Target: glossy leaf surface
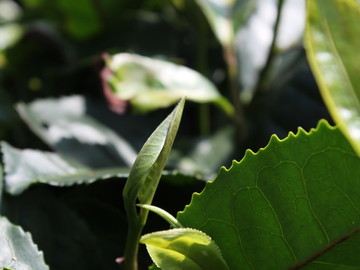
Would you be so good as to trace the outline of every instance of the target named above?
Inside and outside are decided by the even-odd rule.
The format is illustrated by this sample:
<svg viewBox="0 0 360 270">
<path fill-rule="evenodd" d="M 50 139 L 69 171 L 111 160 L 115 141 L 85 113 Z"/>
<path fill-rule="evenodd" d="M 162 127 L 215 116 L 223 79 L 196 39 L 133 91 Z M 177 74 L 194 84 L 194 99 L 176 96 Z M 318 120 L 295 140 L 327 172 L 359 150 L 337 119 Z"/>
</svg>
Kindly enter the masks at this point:
<svg viewBox="0 0 360 270">
<path fill-rule="evenodd" d="M 346 139 L 338 129 L 330 127 L 326 122 L 321 122 L 317 128 L 308 133 L 300 129 L 296 135 L 291 133 L 285 140 L 279 140 L 275 135 L 271 138 L 270 143 L 256 154 L 248 150 L 241 162 L 234 162 L 230 169 L 223 168 L 215 180 L 207 184 L 202 193 L 193 195 L 191 204 L 176 217 L 184 226 L 199 229 L 209 235 L 218 245 L 230 269 L 284 269 L 308 265 L 322 260 L 343 265 L 345 270 L 360 264 L 358 253 L 358 242 L 360 226 L 360 183 L 358 179 L 360 172 L 360 160 Z M 330 254 L 339 254 L 332 258 Z"/>
<path fill-rule="evenodd" d="M 93 168 L 97 168 L 121 166 L 131 166 L 136 158 L 136 152 L 130 144 L 118 134 L 103 124 L 87 114 L 88 107 L 87 106 L 88 101 L 82 96 L 77 95 L 55 99 L 42 99 L 36 100 L 28 104 L 20 103 L 16 107 L 20 115 L 34 133 L 38 136 L 51 147 L 58 152 Z"/>
<path fill-rule="evenodd" d="M 184 106 L 185 99 L 182 99 L 170 115 L 162 122 L 145 143 L 133 165 L 123 191 L 124 203 L 128 213 L 132 213 L 134 217 L 137 216 L 135 203 L 138 198 L 141 204 L 151 204 L 154 195 L 171 149 L 179 126 Z"/>
<path fill-rule="evenodd" d="M 20 227 L 12 224 L 4 217 L 0 217 L 0 265 L 5 266 L 6 270 L 6 266 L 16 258 L 16 261 L 12 264 L 11 268 L 18 270 L 48 270 L 49 268 L 44 261 L 42 252 L 39 251 L 37 247 L 33 242 L 29 233 L 25 233 Z"/>
<path fill-rule="evenodd" d="M 5 177 L 4 178 L 4 188 L 6 192 L 16 195 L 24 191 L 30 185 L 36 183 L 43 183 L 55 186 L 68 186 L 76 184 L 91 183 L 99 179 L 104 179 L 117 176 L 118 177 L 127 177 L 129 171 L 125 168 L 118 168 L 93 170 L 89 168 L 68 160 L 61 156 L 54 153 L 28 149 L 24 150 L 17 149 L 2 141 L 1 146 L 1 151 L 3 156 Z"/>
<path fill-rule="evenodd" d="M 188 228 L 178 228 L 170 230 L 155 232 L 142 236 L 140 240 L 141 243 L 146 244 L 149 254 L 158 267 L 162 269 L 176 269 L 199 270 L 215 269 L 222 270 L 229 269 L 223 259 L 219 248 L 209 236 L 200 231 Z"/>
<path fill-rule="evenodd" d="M 113 56 L 108 60 L 107 64 L 112 73 L 107 80 L 115 94 L 119 99 L 129 101 L 136 110 L 144 112 L 160 108 L 169 106 L 176 103 L 180 98 L 185 97 L 191 101 L 203 103 L 212 102 L 218 105 L 229 114 L 233 113 L 232 105 L 223 97 L 219 93 L 216 88 L 212 83 L 199 73 L 186 67 L 169 62 L 150 58 L 138 55 L 125 53 L 121 53 Z"/>
<path fill-rule="evenodd" d="M 315 0 L 313 1 L 308 1 L 307 12 L 307 18 L 306 41 L 307 55 L 311 66 L 325 102 L 333 118 L 343 132 L 351 142 L 356 152 L 360 155 L 360 64 L 358 53 L 360 46 L 360 26 L 359 22 L 360 14 L 360 4 L 353 0 L 339 0 L 329 1 Z"/>
</svg>

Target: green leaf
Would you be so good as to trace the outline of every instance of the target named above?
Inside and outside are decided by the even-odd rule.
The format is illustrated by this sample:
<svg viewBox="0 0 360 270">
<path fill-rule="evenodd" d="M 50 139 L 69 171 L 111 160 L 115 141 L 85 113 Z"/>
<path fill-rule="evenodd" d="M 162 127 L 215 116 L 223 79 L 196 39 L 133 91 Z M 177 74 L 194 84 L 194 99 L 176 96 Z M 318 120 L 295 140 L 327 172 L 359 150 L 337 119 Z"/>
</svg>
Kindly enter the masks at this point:
<svg viewBox="0 0 360 270">
<path fill-rule="evenodd" d="M 325 102 L 334 120 L 339 126 L 341 130 L 350 141 L 357 153 L 360 155 L 360 63 L 357 56 L 360 46 L 360 26 L 359 22 L 360 14 L 360 4 L 353 0 L 338 0 L 330 1 L 312 0 L 307 2 L 307 12 L 306 47 L 308 60 L 313 71 Z"/>
<path fill-rule="evenodd" d="M 132 54 L 125 53 L 121 53 L 113 56 L 108 59 L 107 64 L 112 72 L 107 79 L 116 96 L 123 100 L 128 100 L 134 108 L 139 111 L 145 112 L 159 108 L 166 107 L 176 103 L 182 97 L 186 96 L 188 100 L 201 103 L 213 102 L 220 107 L 227 113 L 231 115 L 233 112 L 233 108 L 229 101 L 220 95 L 215 86 L 208 80 L 199 73 L 184 66 L 177 65 L 173 63 Z"/>
<path fill-rule="evenodd" d="M 31 238 L 30 234 L 26 233 L 18 226 L 12 225 L 5 217 L 0 217 L 0 264 L 6 269 L 9 269 L 4 266 L 6 266 L 15 259 L 16 260 L 11 267 L 20 270 L 24 269 L 37 270 L 49 270 L 48 266 L 46 265 L 44 261 L 42 252 L 38 251 L 37 246 L 33 242 Z"/>
<path fill-rule="evenodd" d="M 239 162 L 234 161 L 230 169 L 222 168 L 214 182 L 208 182 L 201 193 L 193 195 L 192 202 L 176 218 L 185 226 L 201 230 L 213 238 L 219 247 L 230 269 L 286 269 L 298 265 L 303 266 L 315 261 L 339 245 L 341 241 L 357 239 L 360 228 L 360 184 L 359 180 L 360 170 L 360 160 L 346 139 L 338 129 L 331 127 L 323 120 L 317 128 L 308 133 L 300 128 L 296 135 L 291 133 L 286 139 L 280 140 L 274 135 L 268 145 L 257 153 L 247 151 L 243 159 Z M 342 257 L 337 255 L 339 264 L 349 267 L 354 260 L 359 264 L 358 248 L 351 245 L 343 245 Z M 354 257 L 350 263 L 345 260 L 349 257 Z"/>
<path fill-rule="evenodd" d="M 80 39 L 85 39 L 93 36 L 101 30 L 102 26 L 99 16 L 98 11 L 93 1 L 87 0 L 81 0 L 74 2 L 70 0 L 58 0 L 57 3 L 58 7 L 65 16 L 63 21 L 65 29 L 74 37 Z"/>
<path fill-rule="evenodd" d="M 162 122 L 148 139 L 138 155 L 130 172 L 130 174 L 123 191 L 123 195 L 125 206 L 129 212 L 136 213 L 136 200 L 139 199 L 140 204 L 151 204 L 154 195 L 160 179 L 161 175 L 174 141 L 180 122 L 184 106 L 185 99 L 182 99 L 170 115 Z"/>
<path fill-rule="evenodd" d="M 196 1 L 203 11 L 207 18 L 217 38 L 222 45 L 229 45 L 233 43 L 234 37 L 233 28 L 231 18 L 231 14 L 230 10 L 233 8 L 235 0 L 225 0 L 217 1 L 216 3 L 208 0 L 198 0 Z"/>
<path fill-rule="evenodd" d="M 354 256 L 354 254 L 360 254 L 360 233 L 358 233 L 345 241 L 340 243 L 335 247 L 327 252 L 319 258 L 315 260 L 312 263 L 300 269 L 328 270 L 331 269 L 342 269 L 349 270 L 358 269 L 360 264 L 360 260 L 358 256 Z"/>
<path fill-rule="evenodd" d="M 149 209 L 141 208 L 139 215 L 136 208 L 137 199 L 141 204 L 151 204 L 160 180 L 162 172 L 164 168 L 175 138 L 180 122 L 186 98 L 182 98 L 176 107 L 168 117 L 163 121 L 146 141 L 132 167 L 127 181 L 123 190 L 123 199 L 128 221 L 128 228 L 123 267 L 126 269 L 137 269 L 137 264 L 138 242 L 141 236 L 142 230 L 146 223 Z"/>
<path fill-rule="evenodd" d="M 220 43 L 224 46 L 233 46 L 234 38 L 234 34 L 246 21 L 253 10 L 257 1 L 251 0 L 222 0 L 218 1 L 204 0 L 195 0 L 201 8 L 208 20 L 216 36 Z"/>
<path fill-rule="evenodd" d="M 55 186 L 68 186 L 76 184 L 91 183 L 99 179 L 104 179 L 116 176 L 119 177 L 128 177 L 128 168 L 110 168 L 93 170 L 74 162 L 72 162 L 59 155 L 54 153 L 28 149 L 24 150 L 16 149 L 5 142 L 1 142 L 1 151 L 3 155 L 5 177 L 5 191 L 14 195 L 18 195 L 32 184 L 37 183 L 44 183 Z"/>
<path fill-rule="evenodd" d="M 221 270 L 229 269 L 223 259 L 219 248 L 211 238 L 203 232 L 189 228 L 178 228 L 173 230 L 161 231 L 148 234 L 141 237 L 140 242 L 145 244 L 150 255 L 155 264 L 162 269 L 171 269 L 202 270 L 215 269 Z"/>
<path fill-rule="evenodd" d="M 173 167 L 178 168 L 181 172 L 185 173 L 197 174 L 202 176 L 207 179 L 213 179 L 221 166 L 229 159 L 233 153 L 235 147 L 234 140 L 235 131 L 233 127 L 226 127 L 209 136 L 201 138 L 196 141 L 191 141 L 191 144 L 187 145 L 186 150 L 176 154 L 174 149 L 171 162 Z"/>
<path fill-rule="evenodd" d="M 86 106 L 89 101 L 82 96 L 71 96 L 57 99 L 40 99 L 28 104 L 21 103 L 17 105 L 17 109 L 20 115 L 32 130 L 36 134 L 53 149 L 62 154 L 89 166 L 95 168 L 113 167 L 122 166 L 131 166 L 136 158 L 136 152 L 128 142 L 112 130 L 98 121 L 91 117 L 86 112 L 90 109 Z"/>
</svg>

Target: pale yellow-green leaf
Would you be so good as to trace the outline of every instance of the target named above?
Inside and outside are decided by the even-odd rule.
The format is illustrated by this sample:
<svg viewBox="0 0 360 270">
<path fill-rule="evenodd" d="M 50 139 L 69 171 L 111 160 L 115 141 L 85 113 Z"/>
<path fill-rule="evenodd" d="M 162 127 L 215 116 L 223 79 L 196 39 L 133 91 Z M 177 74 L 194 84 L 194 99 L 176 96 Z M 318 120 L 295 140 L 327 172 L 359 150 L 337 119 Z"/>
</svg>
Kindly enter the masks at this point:
<svg viewBox="0 0 360 270">
<path fill-rule="evenodd" d="M 147 234 L 141 237 L 140 243 L 146 244 L 148 252 L 156 265 L 162 269 L 170 269 L 203 270 L 215 269 L 220 270 L 227 270 L 229 269 L 223 258 L 220 250 L 213 240 L 209 236 L 202 232 L 191 228 L 178 228 L 174 229 Z"/>
</svg>

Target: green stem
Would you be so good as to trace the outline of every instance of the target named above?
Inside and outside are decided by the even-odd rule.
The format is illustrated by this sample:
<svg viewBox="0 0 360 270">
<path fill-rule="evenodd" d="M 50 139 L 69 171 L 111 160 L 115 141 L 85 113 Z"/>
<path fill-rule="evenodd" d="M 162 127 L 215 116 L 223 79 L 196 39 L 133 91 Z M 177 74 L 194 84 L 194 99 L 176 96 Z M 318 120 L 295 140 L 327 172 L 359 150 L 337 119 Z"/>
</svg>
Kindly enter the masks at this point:
<svg viewBox="0 0 360 270">
<path fill-rule="evenodd" d="M 208 58 L 207 56 L 209 40 L 209 28 L 205 18 L 200 14 L 195 15 L 196 20 L 198 39 L 197 37 L 196 60 L 196 69 L 202 74 L 207 77 L 208 73 Z M 199 123 L 200 133 L 202 136 L 206 136 L 210 134 L 210 108 L 209 104 L 199 104 Z M 195 10 L 198 12 L 200 10 Z"/>
<path fill-rule="evenodd" d="M 136 206 L 134 201 L 134 204 L 128 207 L 125 207 L 128 223 L 128 227 L 126 243 L 124 255 L 124 260 L 122 264 L 124 270 L 138 270 L 138 257 L 139 241 L 141 237 L 141 234 L 146 222 L 149 211 L 148 209 L 140 209 L 139 215 L 137 212 Z"/>
<path fill-rule="evenodd" d="M 138 270 L 138 257 L 139 241 L 143 227 L 138 223 L 140 222 L 137 222 L 134 224 L 129 223 L 128 229 L 127 236 L 125 251 L 124 256 L 124 260 L 122 264 L 124 270 Z"/>
<path fill-rule="evenodd" d="M 229 81 L 229 84 L 231 99 L 235 109 L 235 113 L 233 119 L 238 131 L 240 143 L 241 143 L 245 140 L 247 135 L 246 132 L 246 122 L 243 107 L 240 101 L 240 92 L 238 78 L 238 66 L 235 47 L 231 44 L 224 47 L 225 60 L 227 64 L 227 69 Z"/>
<path fill-rule="evenodd" d="M 271 70 L 272 70 L 273 63 L 276 57 L 277 52 L 276 51 L 276 42 L 279 30 L 280 23 L 281 17 L 281 12 L 285 1 L 283 0 L 279 0 L 277 8 L 277 16 L 274 27 L 274 33 L 272 41 L 267 60 L 263 68 L 260 73 L 258 81 L 256 86 L 255 89 L 254 99 L 259 95 L 266 91 L 267 85 Z"/>
</svg>

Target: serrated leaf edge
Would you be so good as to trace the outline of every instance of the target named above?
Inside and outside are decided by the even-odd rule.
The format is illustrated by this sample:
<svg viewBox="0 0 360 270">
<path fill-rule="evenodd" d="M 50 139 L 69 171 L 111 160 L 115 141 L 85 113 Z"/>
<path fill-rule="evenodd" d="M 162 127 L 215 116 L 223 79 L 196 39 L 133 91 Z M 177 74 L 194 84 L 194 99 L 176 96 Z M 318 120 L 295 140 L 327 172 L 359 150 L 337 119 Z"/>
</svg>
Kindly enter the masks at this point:
<svg viewBox="0 0 360 270">
<path fill-rule="evenodd" d="M 221 250 L 214 240 L 207 234 L 204 232 L 200 230 L 193 228 L 187 227 L 183 227 L 181 228 L 177 228 L 166 230 L 158 231 L 146 234 L 141 237 L 139 242 L 143 244 L 148 245 L 148 244 L 143 242 L 142 240 L 145 238 L 149 238 L 154 235 L 164 232 L 175 231 L 182 231 L 186 232 L 187 231 L 191 231 L 196 232 L 202 234 L 202 236 L 207 237 L 209 238 L 212 243 L 214 243 L 214 245 L 216 249 L 219 253 L 221 258 L 226 265 L 226 262 L 224 258 Z M 153 261 L 154 262 L 155 262 L 152 257 L 149 251 L 150 258 L 151 257 Z M 156 263 L 157 267 L 159 267 Z M 176 250 L 175 252 L 177 252 Z"/>
<path fill-rule="evenodd" d="M 46 176 L 47 180 L 39 179 L 35 179 L 29 183 L 24 189 L 19 192 L 15 192 L 7 187 L 6 182 L 6 177 L 9 173 L 10 168 L 7 165 L 7 156 L 4 151 L 4 148 L 6 144 L 15 149 L 19 151 L 27 151 L 27 150 L 39 152 L 45 154 L 58 154 L 56 153 L 50 152 L 32 149 L 19 149 L 12 146 L 4 141 L 0 141 L 0 151 L 2 155 L 3 175 L 4 190 L 11 194 L 16 195 L 20 194 L 22 192 L 31 185 L 40 183 L 60 187 L 85 184 L 90 184 L 98 180 L 105 180 L 114 177 L 127 178 L 129 173 L 117 172 L 115 167 L 114 172 L 108 172 L 112 169 L 104 169 L 104 174 L 101 174 L 102 168 L 98 170 L 86 169 L 87 168 L 81 169 L 79 167 L 79 171 L 74 173 L 70 173 L 65 176 Z M 62 183 L 58 181 L 52 181 L 51 178 L 57 178 L 59 179 L 63 177 L 89 177 L 86 179 L 75 181 L 71 183 L 65 183 L 67 182 Z M 98 177 L 95 176 L 100 174 Z M 61 157 L 61 155 L 58 156 Z"/>
<path fill-rule="evenodd" d="M 19 230 L 20 236 L 28 239 L 29 240 L 31 245 L 36 249 L 37 253 L 36 255 L 42 258 L 42 260 L 45 266 L 49 269 L 50 269 L 48 264 L 45 262 L 43 250 L 42 252 L 38 247 L 38 246 L 33 240 L 32 236 L 30 232 L 25 232 L 23 228 L 21 226 L 14 224 L 7 219 L 6 217 L 2 216 L 0 216 L 0 220 L 2 219 L 6 220 L 7 223 Z"/>
<path fill-rule="evenodd" d="M 301 127 L 298 127 L 297 132 L 295 133 L 291 131 L 288 134 L 285 138 L 281 139 L 275 134 L 272 135 L 268 143 L 265 147 L 261 148 L 256 152 L 251 151 L 253 150 L 247 149 L 243 157 L 240 161 L 234 160 L 229 168 L 224 167 L 224 166 L 220 168 L 218 175 L 219 175 L 221 171 L 227 172 L 231 170 L 234 166 L 242 163 L 249 155 L 256 156 L 267 149 L 271 144 L 276 143 L 280 143 L 289 139 L 290 138 L 298 138 L 301 136 L 309 136 L 320 131 L 321 129 L 326 128 L 333 130 L 337 130 L 339 128 L 336 126 L 331 126 L 326 119 L 321 119 L 315 128 L 311 128 L 308 132 Z M 190 207 L 194 200 L 202 194 L 208 185 L 212 185 L 217 178 L 217 176 L 211 181 L 206 182 L 205 186 L 201 192 L 194 192 L 192 196 L 189 204 L 185 206 L 184 210 L 178 212 L 177 216 L 184 213 L 186 209 Z"/>
</svg>

